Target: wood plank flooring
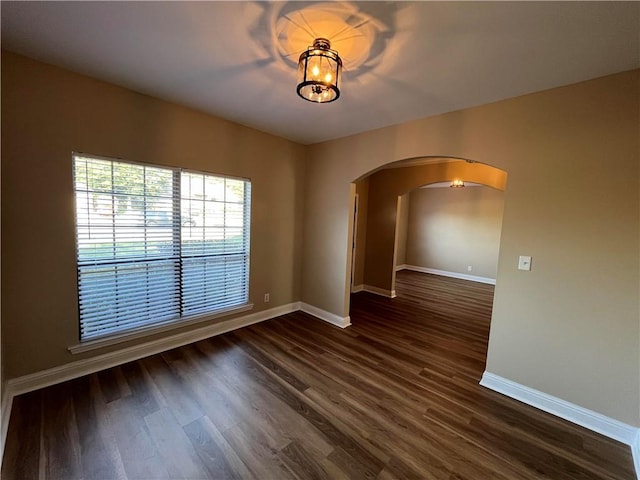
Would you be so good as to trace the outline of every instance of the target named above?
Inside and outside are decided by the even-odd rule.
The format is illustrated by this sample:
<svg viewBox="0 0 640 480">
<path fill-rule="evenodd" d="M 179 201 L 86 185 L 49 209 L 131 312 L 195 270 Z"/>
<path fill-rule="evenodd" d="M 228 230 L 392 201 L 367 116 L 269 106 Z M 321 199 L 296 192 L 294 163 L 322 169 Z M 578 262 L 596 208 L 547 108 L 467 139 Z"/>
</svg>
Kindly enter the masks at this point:
<svg viewBox="0 0 640 480">
<path fill-rule="evenodd" d="M 352 296 L 351 327 L 344 331 L 299 312 L 71 381 L 15 397 L 2 470 L 2 479 L 74 479 L 97 480 L 124 479 L 399 479 L 468 480 L 585 479 L 634 479 L 630 448 L 478 386 L 484 368 L 493 292 L 492 286 L 412 272 L 398 272 L 395 300 L 360 292 Z"/>
</svg>

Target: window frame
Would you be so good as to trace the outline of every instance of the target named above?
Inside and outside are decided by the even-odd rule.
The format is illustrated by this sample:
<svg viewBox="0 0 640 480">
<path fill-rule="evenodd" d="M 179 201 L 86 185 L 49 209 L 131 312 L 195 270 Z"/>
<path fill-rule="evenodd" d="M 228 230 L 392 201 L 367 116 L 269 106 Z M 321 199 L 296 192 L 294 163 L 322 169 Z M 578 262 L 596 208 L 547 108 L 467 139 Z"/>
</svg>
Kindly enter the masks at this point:
<svg viewBox="0 0 640 480">
<path fill-rule="evenodd" d="M 253 309 L 253 305 L 250 301 L 251 268 L 251 218 L 253 197 L 251 179 L 247 178 L 220 174 L 179 167 L 126 160 L 74 151 L 71 156 L 72 178 L 72 185 L 74 197 L 74 226 L 76 285 L 76 296 L 78 308 L 77 319 L 79 344 L 69 347 L 70 353 L 78 353 L 154 334 L 224 317 Z M 81 313 L 81 268 L 87 266 L 80 261 L 80 235 L 78 193 L 84 191 L 77 188 L 76 169 L 76 161 L 81 158 L 153 168 L 172 172 L 171 212 L 171 236 L 178 242 L 173 245 L 177 253 L 177 280 L 173 283 L 174 295 L 178 296 L 179 305 L 178 316 L 157 322 L 147 323 L 107 333 L 102 335 L 96 334 L 82 338 Z M 182 203 L 184 199 L 182 193 L 182 184 L 183 174 L 191 174 L 205 177 L 212 177 L 218 180 L 236 180 L 244 182 L 243 201 L 236 203 L 243 205 L 242 215 L 243 223 L 241 228 L 243 244 L 240 254 L 244 257 L 242 265 L 245 271 L 241 289 L 244 294 L 244 302 L 193 314 L 184 314 L 183 286 L 185 282 L 183 262 L 191 258 L 183 253 L 184 244 L 182 236 L 183 218 Z M 114 257 L 108 264 L 119 264 L 128 262 Z M 145 246 L 148 227 L 146 223 L 147 210 L 143 214 L 145 221 Z M 155 257 L 164 260 L 172 260 L 175 254 L 163 257 Z M 226 214 L 221 228 L 228 228 Z M 224 208 L 233 202 L 228 202 L 225 195 Z M 130 258 L 128 263 L 132 264 L 138 261 Z M 213 258 L 212 253 L 202 258 Z M 207 241 L 203 231 L 203 242 Z M 112 187 L 111 196 L 115 195 Z M 219 256 L 227 256 L 225 252 Z M 143 196 L 148 199 L 148 193 Z M 228 255 L 239 255 L 235 253 Z"/>
</svg>

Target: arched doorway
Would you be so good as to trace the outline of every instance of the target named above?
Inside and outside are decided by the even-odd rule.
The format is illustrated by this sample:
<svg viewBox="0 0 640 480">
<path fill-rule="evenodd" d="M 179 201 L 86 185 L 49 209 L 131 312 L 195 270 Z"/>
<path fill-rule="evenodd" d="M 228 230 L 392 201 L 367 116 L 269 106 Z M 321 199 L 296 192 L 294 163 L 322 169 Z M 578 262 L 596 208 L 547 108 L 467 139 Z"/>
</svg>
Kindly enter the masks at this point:
<svg viewBox="0 0 640 480">
<path fill-rule="evenodd" d="M 507 175 L 504 171 L 485 164 L 463 159 L 439 157 L 427 157 L 393 163 L 357 179 L 352 188 L 352 205 L 358 196 L 358 214 L 350 222 L 350 245 L 355 245 L 352 251 L 356 258 L 350 258 L 352 284 L 357 292 L 359 286 L 371 292 L 390 297 L 395 296 L 395 275 L 397 263 L 399 197 L 421 186 L 458 180 L 489 186 L 501 191 L 505 191 Z"/>
</svg>

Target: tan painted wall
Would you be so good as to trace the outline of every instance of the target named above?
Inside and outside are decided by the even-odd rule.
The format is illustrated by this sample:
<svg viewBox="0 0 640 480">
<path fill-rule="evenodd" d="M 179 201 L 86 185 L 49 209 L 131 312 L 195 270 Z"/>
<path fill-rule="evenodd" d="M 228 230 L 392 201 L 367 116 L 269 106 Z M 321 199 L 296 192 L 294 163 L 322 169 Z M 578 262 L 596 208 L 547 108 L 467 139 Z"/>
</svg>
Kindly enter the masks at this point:
<svg viewBox="0 0 640 480">
<path fill-rule="evenodd" d="M 410 193 L 406 193 L 398 198 L 397 232 L 396 247 L 396 258 L 395 267 L 406 264 L 409 219 L 411 197 Z"/>
<path fill-rule="evenodd" d="M 131 345 L 135 342 L 77 355 L 68 354 L 67 347 L 78 342 L 78 333 L 74 233 L 74 202 L 71 168 L 71 152 L 77 151 L 250 178 L 252 182 L 252 208 L 250 298 L 258 311 L 299 300 L 304 172 L 304 148 L 296 144 L 185 108 L 11 54 L 2 52 L 2 322 L 7 377 L 11 378 Z M 265 305 L 261 299 L 266 291 L 271 293 L 271 302 Z"/>
<path fill-rule="evenodd" d="M 398 202 L 398 196 L 406 194 L 420 186 L 443 181 L 450 181 L 456 178 L 463 178 L 468 181 L 485 184 L 501 189 L 505 188 L 507 176 L 504 171 L 479 163 L 470 163 L 461 160 L 381 170 L 369 176 L 369 195 L 367 225 L 368 229 L 365 257 L 365 284 L 389 292 L 395 290 L 394 251 Z"/>
<path fill-rule="evenodd" d="M 495 279 L 497 274 L 497 267 L 504 202 L 504 192 L 490 187 L 446 188 L 423 188 L 412 191 L 410 195 L 411 206 L 408 221 L 406 264 L 457 273 Z M 468 271 L 468 266 L 472 266 L 472 271 Z"/>
<path fill-rule="evenodd" d="M 341 316 L 348 314 L 345 286 L 351 182 L 389 162 L 429 155 L 467 158 L 490 164 L 508 172 L 496 291 L 487 364 L 488 371 L 635 426 L 640 426 L 639 376 L 639 185 L 640 141 L 639 136 L 640 72 L 636 70 L 491 104 L 441 115 L 312 146 L 306 176 L 305 230 L 302 301 Z M 532 272 L 517 271 L 517 255 L 533 256 Z M 368 222 L 373 218 L 370 197 Z"/>
<path fill-rule="evenodd" d="M 369 181 L 367 177 L 355 183 L 356 193 L 359 198 L 358 203 L 357 226 L 355 263 L 354 268 L 354 277 L 353 284 L 355 287 L 363 285 L 364 281 L 364 265 L 366 244 L 367 224 L 368 200 Z"/>
</svg>

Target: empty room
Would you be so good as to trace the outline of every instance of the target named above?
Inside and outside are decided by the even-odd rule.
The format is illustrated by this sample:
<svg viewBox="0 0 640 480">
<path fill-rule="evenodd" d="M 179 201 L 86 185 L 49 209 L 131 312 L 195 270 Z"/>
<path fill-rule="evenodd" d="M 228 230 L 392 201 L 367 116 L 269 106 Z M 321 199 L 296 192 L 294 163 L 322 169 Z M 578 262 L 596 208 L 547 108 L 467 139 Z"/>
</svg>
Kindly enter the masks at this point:
<svg viewBox="0 0 640 480">
<path fill-rule="evenodd" d="M 1 2 L 1 187 L 0 450 L 3 479 L 470 479 L 636 479 L 640 474 L 640 2 L 26 2 Z"/>
</svg>

